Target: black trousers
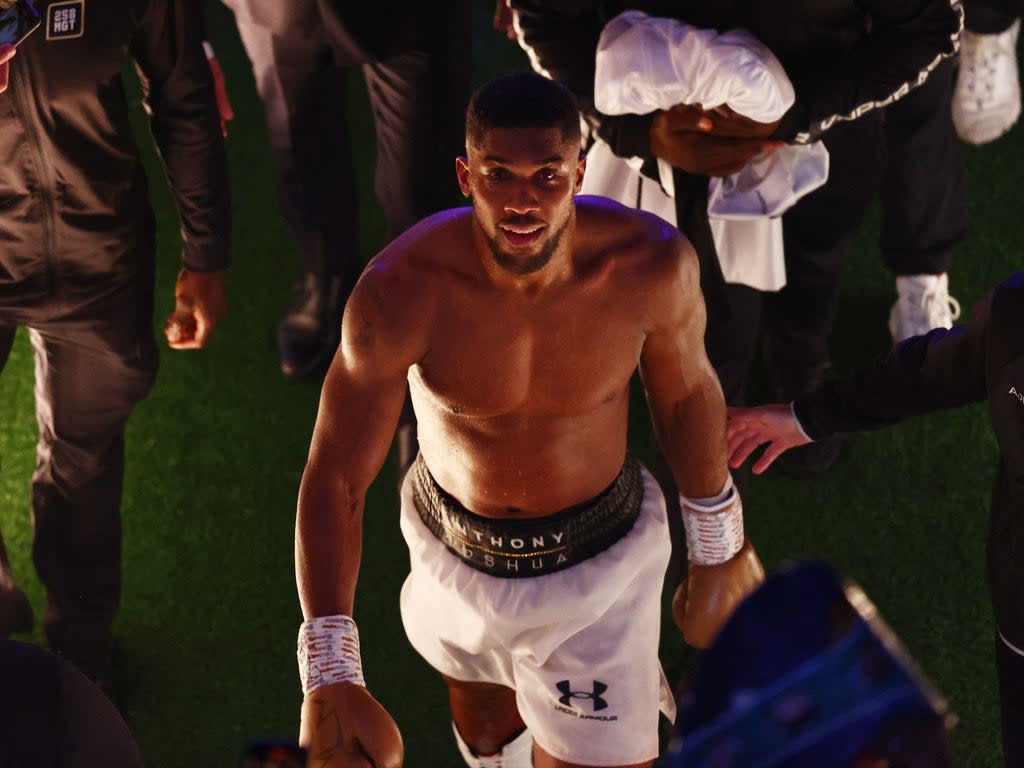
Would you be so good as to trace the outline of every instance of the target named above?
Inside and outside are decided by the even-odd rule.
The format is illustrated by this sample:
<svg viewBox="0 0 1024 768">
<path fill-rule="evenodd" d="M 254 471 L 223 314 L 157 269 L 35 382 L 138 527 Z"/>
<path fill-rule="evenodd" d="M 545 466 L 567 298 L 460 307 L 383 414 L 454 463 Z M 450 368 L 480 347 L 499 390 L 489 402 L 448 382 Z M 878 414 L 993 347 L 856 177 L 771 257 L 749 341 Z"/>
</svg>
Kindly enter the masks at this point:
<svg viewBox="0 0 1024 768">
<path fill-rule="evenodd" d="M 3 681 L 3 694 L 0 698 L 0 768 L 64 768 L 68 766 L 123 768 L 143 768 L 142 757 L 131 733 L 114 706 L 98 688 L 68 662 L 35 646 L 0 639 L 0 677 Z"/>
<path fill-rule="evenodd" d="M 269 138 L 277 172 L 283 213 L 300 247 L 306 270 L 321 275 L 351 274 L 362 266 L 354 263 L 359 216 L 352 153 L 367 153 L 370 147 L 352 147 L 345 109 L 345 71 L 354 65 L 362 68 L 371 104 L 377 140 L 375 191 L 385 219 L 389 240 L 422 218 L 450 205 L 459 193 L 454 174 L 454 157 L 462 153 L 465 109 L 468 100 L 470 61 L 469 3 L 464 0 L 450 0 L 436 5 L 430 24 L 397 11 L 390 20 L 389 38 L 400 42 L 376 54 L 346 29 L 344 18 L 334 13 L 325 21 L 317 0 L 289 0 L 275 4 L 262 0 L 223 0 L 232 9 L 265 106 Z"/>
<path fill-rule="evenodd" d="M 23 291 L 19 288 L 40 285 L 36 277 L 49 271 L 45 263 L 36 264 L 36 273 L 18 283 L 5 285 L 0 300 L 0 371 L 6 363 L 17 326 L 28 327 L 35 358 L 35 401 L 39 432 L 36 466 L 32 479 L 33 561 L 49 598 L 44 625 L 50 644 L 92 677 L 110 677 L 111 627 L 120 599 L 121 496 L 124 464 L 124 432 L 133 407 L 151 390 L 159 361 L 152 331 L 154 243 L 151 234 L 122 252 L 111 274 L 80 273 L 75 283 L 57 281 L 41 299 L 35 290 Z"/>
<path fill-rule="evenodd" d="M 965 25 L 970 31 L 980 34 L 997 34 L 1003 32 L 1011 26 L 1015 19 L 1024 14 L 1024 2 L 1020 0 L 969 0 L 964 3 L 965 13 Z"/>
<path fill-rule="evenodd" d="M 995 655 L 999 687 L 1004 759 L 1007 768 L 1024 768 L 1024 657 L 1019 650 L 1011 649 L 997 634 L 995 641 L 996 648 Z"/>
<path fill-rule="evenodd" d="M 883 211 L 879 243 L 883 258 L 895 275 L 940 274 L 951 268 L 954 248 L 966 237 L 966 191 L 963 164 L 951 119 L 950 103 L 954 70 L 950 60 L 937 67 L 925 83 L 885 109 L 871 112 L 854 121 L 837 123 L 823 136 L 830 153 L 830 171 L 828 183 L 797 203 L 782 216 L 788 285 L 776 293 L 763 293 L 741 286 L 728 286 L 729 317 L 709 315 L 706 343 L 709 356 L 718 371 L 728 403 L 740 405 L 762 322 L 774 367 L 781 374 L 810 370 L 829 360 L 828 339 L 838 306 L 840 279 L 857 231 L 874 196 L 879 194 Z"/>
</svg>

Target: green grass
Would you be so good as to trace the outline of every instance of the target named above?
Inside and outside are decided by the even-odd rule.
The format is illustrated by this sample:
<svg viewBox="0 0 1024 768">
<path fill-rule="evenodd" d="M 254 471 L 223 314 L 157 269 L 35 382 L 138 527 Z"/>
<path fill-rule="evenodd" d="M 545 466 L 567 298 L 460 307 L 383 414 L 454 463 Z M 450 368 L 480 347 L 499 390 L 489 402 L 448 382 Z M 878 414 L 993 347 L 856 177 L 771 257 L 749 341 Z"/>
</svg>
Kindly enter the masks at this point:
<svg viewBox="0 0 1024 768">
<path fill-rule="evenodd" d="M 125 714 L 151 767 L 233 765 L 247 736 L 295 734 L 300 698 L 293 647 L 300 616 L 292 576 L 292 537 L 295 499 L 317 405 L 319 382 L 286 383 L 278 373 L 272 334 L 299 262 L 278 209 L 260 102 L 230 15 L 219 3 L 209 2 L 209 24 L 237 111 L 229 140 L 235 219 L 235 264 L 229 273 L 230 313 L 207 351 L 164 352 L 158 384 L 130 421 L 124 505 L 124 600 L 115 628 L 119 645 L 117 669 Z M 837 466 L 824 477 L 798 481 L 771 473 L 751 484 L 746 503 L 749 532 L 769 569 L 788 559 L 823 558 L 860 583 L 961 717 L 950 738 L 959 767 L 998 765 L 998 715 L 992 656 L 992 626 L 983 574 L 984 540 L 996 451 L 983 406 L 933 416 L 850 440 Z M 397 526 L 394 470 L 388 464 L 372 489 L 367 507 L 366 546 L 358 605 L 368 683 L 402 727 L 411 766 L 460 765 L 450 736 L 445 692 L 437 676 L 411 651 L 400 625 L 397 597 L 408 561 Z M 1016 187 L 1024 176 L 1021 127 L 992 146 L 968 150 L 971 239 L 959 250 L 950 285 L 965 307 L 1017 267 L 1024 222 L 1018 211 Z M 0 383 L 0 523 L 19 579 L 40 614 L 46 601 L 30 564 L 29 480 L 34 460 L 31 351 L 22 331 Z M 867 220 L 847 272 L 833 346 L 837 369 L 849 372 L 887 346 L 885 320 L 894 289 L 875 247 L 877 220 Z M 361 255 L 366 259 L 382 244 L 383 226 L 372 195 L 372 127 L 360 78 L 354 72 L 348 100 L 358 152 L 362 210 Z M 178 256 L 176 217 L 136 109 L 137 126 L 146 156 L 161 230 L 155 329 L 169 311 Z M 489 30 L 491 3 L 479 0 L 475 19 L 474 82 L 527 64 L 517 48 Z M 668 676 L 678 678 L 689 659 L 673 627 L 665 626 L 663 645 Z M 651 453 L 645 410 L 637 406 L 631 436 L 640 455 Z"/>
</svg>

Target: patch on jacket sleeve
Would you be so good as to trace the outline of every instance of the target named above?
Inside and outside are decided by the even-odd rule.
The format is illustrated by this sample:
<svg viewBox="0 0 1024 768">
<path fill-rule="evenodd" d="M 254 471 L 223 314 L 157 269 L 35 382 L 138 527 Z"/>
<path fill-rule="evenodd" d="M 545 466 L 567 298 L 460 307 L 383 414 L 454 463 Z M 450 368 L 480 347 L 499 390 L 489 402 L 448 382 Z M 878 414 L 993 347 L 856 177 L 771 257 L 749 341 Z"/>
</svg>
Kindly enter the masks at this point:
<svg viewBox="0 0 1024 768">
<path fill-rule="evenodd" d="M 85 0 L 69 0 L 62 2 L 53 3 L 47 8 L 46 40 L 56 40 L 78 38 L 84 34 L 84 16 Z"/>
</svg>

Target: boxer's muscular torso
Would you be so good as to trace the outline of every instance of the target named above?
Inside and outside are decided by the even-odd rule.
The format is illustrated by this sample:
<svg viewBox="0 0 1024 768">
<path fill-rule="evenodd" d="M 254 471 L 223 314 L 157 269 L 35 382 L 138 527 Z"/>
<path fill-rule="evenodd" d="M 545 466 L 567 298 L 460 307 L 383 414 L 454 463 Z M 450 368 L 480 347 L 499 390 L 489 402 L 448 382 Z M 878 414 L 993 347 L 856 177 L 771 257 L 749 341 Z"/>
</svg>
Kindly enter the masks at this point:
<svg viewBox="0 0 1024 768">
<path fill-rule="evenodd" d="M 420 338 L 406 349 L 413 358 L 408 377 L 418 420 L 420 447 L 427 464 L 441 486 L 478 514 L 497 517 L 546 515 L 597 495 L 614 481 L 625 455 L 629 380 L 639 364 L 647 335 L 666 310 L 665 301 L 685 302 L 685 290 L 678 278 L 679 261 L 693 252 L 661 221 L 603 201 L 578 198 L 574 242 L 569 264 L 544 286 L 496 284 L 477 253 L 470 210 L 450 212 L 425 222 L 410 242 L 404 238 L 379 257 L 370 273 L 370 284 L 381 282 L 376 295 L 395 322 Z M 414 297 L 400 287 L 389 294 L 387 283 L 415 286 Z M 693 350 L 695 366 L 703 360 L 702 347 Z"/>
</svg>

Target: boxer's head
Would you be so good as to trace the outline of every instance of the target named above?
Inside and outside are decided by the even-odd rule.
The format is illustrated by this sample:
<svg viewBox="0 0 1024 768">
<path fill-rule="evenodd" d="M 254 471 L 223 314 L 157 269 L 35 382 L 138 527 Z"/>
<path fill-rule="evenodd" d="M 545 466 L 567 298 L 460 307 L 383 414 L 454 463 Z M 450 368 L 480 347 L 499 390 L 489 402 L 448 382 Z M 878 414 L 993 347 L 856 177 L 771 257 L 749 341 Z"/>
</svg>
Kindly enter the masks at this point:
<svg viewBox="0 0 1024 768">
<path fill-rule="evenodd" d="M 573 197 L 582 184 L 585 161 L 580 154 L 581 141 L 578 108 L 572 95 L 564 86 L 532 73 L 514 73 L 486 84 L 473 97 L 466 113 L 466 156 L 456 159 L 456 171 L 463 194 L 472 197 L 476 219 L 498 265 L 521 276 L 540 270 L 550 261 L 574 215 Z"/>
</svg>

